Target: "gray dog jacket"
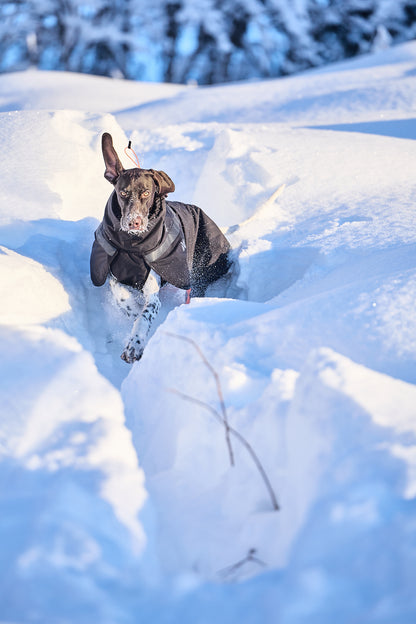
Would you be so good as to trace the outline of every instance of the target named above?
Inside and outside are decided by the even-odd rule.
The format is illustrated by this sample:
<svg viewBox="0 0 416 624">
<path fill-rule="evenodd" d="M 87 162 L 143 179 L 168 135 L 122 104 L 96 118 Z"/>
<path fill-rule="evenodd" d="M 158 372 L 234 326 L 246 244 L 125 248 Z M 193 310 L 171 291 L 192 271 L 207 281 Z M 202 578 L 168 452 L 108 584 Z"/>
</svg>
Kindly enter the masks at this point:
<svg viewBox="0 0 416 624">
<path fill-rule="evenodd" d="M 203 294 L 206 286 L 225 274 L 229 267 L 228 253 L 230 249 L 229 243 L 217 225 L 198 206 L 165 200 L 162 196 L 157 196 L 149 216 L 149 225 L 147 231 L 139 235 L 133 234 L 120 230 L 121 210 L 114 190 L 106 205 L 103 220 L 96 231 L 91 253 L 90 264 L 91 278 L 94 285 L 99 286 L 104 284 L 110 271 L 118 281 L 137 288 L 142 288 L 152 268 L 164 281 L 182 289 L 192 288 L 194 294 Z"/>
</svg>

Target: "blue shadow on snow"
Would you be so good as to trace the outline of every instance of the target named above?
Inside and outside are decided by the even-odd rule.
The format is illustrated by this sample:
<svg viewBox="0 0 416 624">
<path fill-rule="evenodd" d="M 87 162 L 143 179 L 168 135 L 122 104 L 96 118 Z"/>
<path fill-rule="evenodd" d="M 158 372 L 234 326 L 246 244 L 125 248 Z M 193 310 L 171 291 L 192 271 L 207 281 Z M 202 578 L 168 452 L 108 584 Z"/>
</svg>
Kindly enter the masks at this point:
<svg viewBox="0 0 416 624">
<path fill-rule="evenodd" d="M 346 132 L 354 132 L 386 136 L 395 138 L 416 140 L 416 118 L 411 119 L 403 119 L 367 122 L 349 123 L 314 126 L 307 126 L 308 129 L 327 130 Z"/>
</svg>

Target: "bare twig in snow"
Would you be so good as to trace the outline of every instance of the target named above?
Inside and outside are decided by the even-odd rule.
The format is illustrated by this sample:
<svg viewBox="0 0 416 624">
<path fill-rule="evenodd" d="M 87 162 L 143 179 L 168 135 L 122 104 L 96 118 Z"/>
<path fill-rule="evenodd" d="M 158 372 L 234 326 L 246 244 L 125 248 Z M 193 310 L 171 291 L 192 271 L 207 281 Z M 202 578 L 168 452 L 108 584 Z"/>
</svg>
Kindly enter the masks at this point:
<svg viewBox="0 0 416 624">
<path fill-rule="evenodd" d="M 222 419 L 225 429 L 226 440 L 230 458 L 230 462 L 233 467 L 234 463 L 234 456 L 230 438 L 230 432 L 225 404 L 219 377 L 216 371 L 207 359 L 197 343 L 190 338 L 169 332 L 165 332 L 166 334 L 184 341 L 192 345 L 198 353 L 203 362 L 213 376 L 216 384 L 217 393 L 221 407 Z"/>
<path fill-rule="evenodd" d="M 255 556 L 257 551 L 252 547 L 248 552 L 247 556 L 241 560 L 234 564 L 223 569 L 218 572 L 219 575 L 225 578 L 230 576 L 241 569 L 246 563 L 251 562 L 258 564 L 259 566 L 266 567 L 266 563 L 261 560 Z"/>
<path fill-rule="evenodd" d="M 229 425 L 227 415 L 226 409 L 219 377 L 218 375 L 206 358 L 197 344 L 192 339 L 168 332 L 166 334 L 186 341 L 194 346 L 206 365 L 215 377 L 216 382 L 220 392 L 220 399 L 222 414 L 210 405 L 198 399 L 174 389 L 168 389 L 168 391 L 173 393 L 188 401 L 206 409 L 213 414 L 217 421 L 226 426 L 226 435 L 229 452 L 231 448 L 230 434 L 234 435 L 246 449 L 258 469 L 267 489 L 274 509 L 279 511 L 280 507 L 268 476 L 254 450 L 247 440 L 235 429 Z M 231 465 L 234 466 L 234 456 L 230 453 Z"/>
</svg>

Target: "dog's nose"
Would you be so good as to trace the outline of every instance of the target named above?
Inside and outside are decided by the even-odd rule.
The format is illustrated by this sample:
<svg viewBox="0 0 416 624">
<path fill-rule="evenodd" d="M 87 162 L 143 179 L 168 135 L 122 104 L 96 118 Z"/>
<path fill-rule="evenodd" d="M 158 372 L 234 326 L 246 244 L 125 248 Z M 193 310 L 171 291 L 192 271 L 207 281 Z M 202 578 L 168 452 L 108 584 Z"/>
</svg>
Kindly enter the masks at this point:
<svg viewBox="0 0 416 624">
<path fill-rule="evenodd" d="M 140 228 L 142 223 L 142 220 L 138 215 L 131 220 L 131 227 L 134 229 L 138 229 Z"/>
</svg>

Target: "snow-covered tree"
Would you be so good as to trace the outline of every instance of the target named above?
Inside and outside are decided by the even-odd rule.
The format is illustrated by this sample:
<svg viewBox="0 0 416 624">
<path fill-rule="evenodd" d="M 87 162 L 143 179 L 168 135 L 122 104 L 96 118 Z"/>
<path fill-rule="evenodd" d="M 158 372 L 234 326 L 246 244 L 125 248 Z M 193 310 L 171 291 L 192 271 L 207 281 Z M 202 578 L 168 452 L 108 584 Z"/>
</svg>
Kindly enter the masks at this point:
<svg viewBox="0 0 416 624">
<path fill-rule="evenodd" d="M 136 79 L 181 82 L 196 81 L 203 84 L 286 74 L 369 51 L 376 48 L 416 37 L 416 0 L 154 0 L 150 3 L 143 0 L 8 0 L 0 5 L 0 71 L 18 70 L 33 65 L 46 69 L 66 70 Z"/>
<path fill-rule="evenodd" d="M 316 0 L 310 5 L 311 31 L 313 39 L 317 46 L 318 55 L 322 62 L 334 61 L 371 51 L 378 37 L 383 33 L 385 41 L 398 42 L 416 37 L 416 0 L 409 0 L 337 0 Z"/>
<path fill-rule="evenodd" d="M 36 17 L 31 10 L 30 3 L 24 0 L 7 3 L 0 5 L 0 71 L 4 72 L 22 69 L 30 64 L 33 54 L 33 60 L 37 60 L 34 52 L 35 42 L 33 36 L 36 26 Z"/>
</svg>

